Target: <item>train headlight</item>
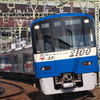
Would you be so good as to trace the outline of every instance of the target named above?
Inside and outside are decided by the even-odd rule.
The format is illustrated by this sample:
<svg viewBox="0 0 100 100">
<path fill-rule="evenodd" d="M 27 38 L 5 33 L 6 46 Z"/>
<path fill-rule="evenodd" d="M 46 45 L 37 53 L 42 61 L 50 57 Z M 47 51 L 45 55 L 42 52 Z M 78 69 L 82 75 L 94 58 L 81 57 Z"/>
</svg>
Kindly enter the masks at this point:
<svg viewBox="0 0 100 100">
<path fill-rule="evenodd" d="M 50 66 L 46 66 L 41 68 L 42 71 L 49 70 L 52 68 Z"/>
<path fill-rule="evenodd" d="M 82 65 L 87 66 L 88 65 L 92 65 L 92 62 L 90 61 L 85 61 L 87 62 L 83 62 Z"/>
<path fill-rule="evenodd" d="M 33 27 L 36 29 L 39 29 L 39 25 L 37 25 Z"/>
<path fill-rule="evenodd" d="M 85 23 L 89 23 L 89 19 L 85 19 L 84 22 Z"/>
</svg>

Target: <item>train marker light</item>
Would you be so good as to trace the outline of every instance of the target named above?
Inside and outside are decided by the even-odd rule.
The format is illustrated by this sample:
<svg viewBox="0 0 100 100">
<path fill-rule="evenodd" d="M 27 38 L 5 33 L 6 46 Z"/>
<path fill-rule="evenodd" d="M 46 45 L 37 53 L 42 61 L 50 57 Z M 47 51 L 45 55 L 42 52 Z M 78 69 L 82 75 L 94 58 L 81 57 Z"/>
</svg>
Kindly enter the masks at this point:
<svg viewBox="0 0 100 100">
<path fill-rule="evenodd" d="M 39 25 L 37 25 L 33 28 L 38 29 L 39 29 Z"/>
<path fill-rule="evenodd" d="M 88 65 L 92 65 L 92 62 L 90 61 L 85 61 L 87 62 L 83 62 L 82 65 L 87 66 Z"/>
<path fill-rule="evenodd" d="M 50 66 L 46 66 L 41 68 L 42 71 L 49 70 L 52 68 Z"/>
<path fill-rule="evenodd" d="M 85 23 L 89 23 L 89 19 L 85 19 L 84 22 Z"/>
</svg>

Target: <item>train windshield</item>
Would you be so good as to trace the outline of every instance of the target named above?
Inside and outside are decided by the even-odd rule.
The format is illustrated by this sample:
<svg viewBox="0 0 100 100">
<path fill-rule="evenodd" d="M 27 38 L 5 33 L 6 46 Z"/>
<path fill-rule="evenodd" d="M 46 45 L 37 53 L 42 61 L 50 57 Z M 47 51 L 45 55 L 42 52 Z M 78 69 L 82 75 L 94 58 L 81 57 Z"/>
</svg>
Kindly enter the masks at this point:
<svg viewBox="0 0 100 100">
<path fill-rule="evenodd" d="M 92 21 L 87 17 L 82 17 L 83 16 L 79 17 L 71 17 L 57 18 L 44 21 L 42 21 L 38 23 L 37 23 L 33 26 L 34 28 L 34 34 L 35 32 L 34 37 L 36 38 L 34 38 L 36 46 L 35 45 L 35 50 L 33 50 L 37 53 L 46 52 L 59 51 L 69 49 L 75 48 L 90 47 L 95 46 L 94 37 L 94 29 Z"/>
</svg>

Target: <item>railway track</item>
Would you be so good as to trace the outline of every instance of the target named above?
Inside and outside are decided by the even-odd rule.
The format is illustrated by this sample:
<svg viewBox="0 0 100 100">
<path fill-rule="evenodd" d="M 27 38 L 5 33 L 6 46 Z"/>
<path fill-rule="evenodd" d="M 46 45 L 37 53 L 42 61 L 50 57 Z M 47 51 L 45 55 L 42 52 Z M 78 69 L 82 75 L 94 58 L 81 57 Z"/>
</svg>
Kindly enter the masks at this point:
<svg viewBox="0 0 100 100">
<path fill-rule="evenodd" d="M 4 88 L 2 87 L 0 87 L 0 95 L 4 92 Z"/>
<path fill-rule="evenodd" d="M 27 96 L 32 100 L 90 100 L 86 98 L 90 97 L 89 96 L 89 92 L 87 91 L 82 92 L 68 93 L 60 94 L 51 96 L 47 96 L 42 93 L 43 92 L 37 91 L 35 91 L 31 93 Z M 24 92 L 24 90 L 21 86 L 14 84 L 8 82 L 0 81 L 0 86 L 5 89 L 1 89 L 4 91 L 0 96 L 0 100 L 6 98 L 18 95 Z"/>
<path fill-rule="evenodd" d="M 85 92 L 79 92 L 67 93 L 59 95 L 55 95 L 54 100 L 86 100 L 87 99 L 89 95 L 88 96 L 88 91 L 83 91 Z"/>
<path fill-rule="evenodd" d="M 2 81 L 0 81 L 0 85 L 2 88 L 1 89 L 0 96 L 0 100 L 4 98 L 15 96 L 20 94 L 24 92 L 24 90 L 21 86 L 14 84 Z"/>
<path fill-rule="evenodd" d="M 42 92 L 37 91 L 35 92 L 34 92 L 28 95 L 32 100 L 89 100 L 88 97 L 90 97 L 89 92 L 87 91 L 81 92 L 69 93 L 59 94 L 51 96 L 47 96 L 42 93 Z"/>
<path fill-rule="evenodd" d="M 4 100 L 9 98 L 7 97 L 11 97 L 11 100 L 28 100 L 32 99 L 30 100 L 91 100 L 96 96 L 90 95 L 90 92 L 88 91 L 81 92 L 67 93 L 50 96 L 47 96 L 43 94 L 43 93 L 39 91 L 35 91 L 34 89 L 34 91 L 29 93 L 27 92 L 26 92 L 27 96 L 31 99 L 29 99 L 22 95 L 24 94 L 23 92 L 28 91 L 30 88 L 32 88 L 32 87 L 28 87 L 25 89 L 26 86 L 22 85 L 19 86 L 20 82 L 19 81 L 17 86 L 16 83 L 16 82 L 9 81 L 11 82 L 4 81 L 0 81 L 0 88 L 1 86 L 0 91 L 1 91 L 0 94 L 0 100 Z M 20 97 L 17 95 L 21 94 Z M 16 98 L 19 98 L 17 99 L 15 99 L 15 98 L 16 95 Z M 93 100 L 97 100 L 99 99 L 95 99 Z M 88 98 L 90 97 L 91 99 Z M 14 99 L 12 99 L 13 97 Z"/>
</svg>

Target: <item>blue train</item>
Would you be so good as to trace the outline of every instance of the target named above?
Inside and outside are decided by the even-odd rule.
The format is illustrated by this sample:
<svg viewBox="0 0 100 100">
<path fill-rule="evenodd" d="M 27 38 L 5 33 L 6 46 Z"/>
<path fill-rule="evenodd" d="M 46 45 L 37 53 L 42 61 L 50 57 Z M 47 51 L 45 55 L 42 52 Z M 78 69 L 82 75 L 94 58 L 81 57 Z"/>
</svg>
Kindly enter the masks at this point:
<svg viewBox="0 0 100 100">
<path fill-rule="evenodd" d="M 96 42 L 94 30 L 94 24 L 93 19 L 89 14 L 75 13 L 65 13 L 61 14 L 58 14 L 45 17 L 36 20 L 31 23 L 31 30 L 32 42 L 33 56 L 36 78 L 39 79 L 40 86 L 43 93 L 47 95 L 63 93 L 81 91 L 89 90 L 94 88 L 96 86 L 97 82 L 97 73 L 99 69 L 98 68 L 98 57 L 96 47 Z"/>
</svg>

